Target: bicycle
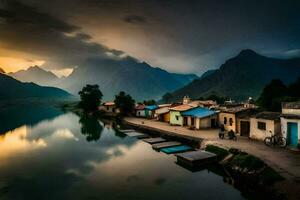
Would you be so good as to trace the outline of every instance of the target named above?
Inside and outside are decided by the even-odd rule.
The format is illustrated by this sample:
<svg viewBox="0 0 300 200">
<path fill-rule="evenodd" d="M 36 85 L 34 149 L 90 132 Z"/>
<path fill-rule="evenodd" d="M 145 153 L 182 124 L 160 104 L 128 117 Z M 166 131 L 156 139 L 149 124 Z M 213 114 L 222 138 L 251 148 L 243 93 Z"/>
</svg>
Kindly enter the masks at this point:
<svg viewBox="0 0 300 200">
<path fill-rule="evenodd" d="M 265 145 L 270 146 L 278 146 L 282 148 L 286 147 L 287 145 L 286 138 L 278 135 L 272 135 L 272 131 L 268 131 L 271 133 L 271 136 L 266 137 L 264 140 Z"/>
</svg>

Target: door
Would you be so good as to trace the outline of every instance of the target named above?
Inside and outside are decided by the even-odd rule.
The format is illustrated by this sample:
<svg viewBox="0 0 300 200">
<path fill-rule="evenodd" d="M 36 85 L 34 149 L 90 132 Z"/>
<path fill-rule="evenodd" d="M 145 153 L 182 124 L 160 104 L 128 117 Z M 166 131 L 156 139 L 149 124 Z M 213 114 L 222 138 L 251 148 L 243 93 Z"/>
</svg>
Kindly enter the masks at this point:
<svg viewBox="0 0 300 200">
<path fill-rule="evenodd" d="M 288 145 L 292 146 L 297 147 L 298 143 L 298 124 L 296 123 L 288 122 L 287 125 L 287 139 Z"/>
<path fill-rule="evenodd" d="M 216 126 L 216 119 L 211 119 L 211 128 L 217 127 Z"/>
<path fill-rule="evenodd" d="M 241 136 L 244 136 L 249 137 L 250 133 L 250 122 L 248 121 L 242 121 L 240 122 L 241 130 L 241 134 L 240 132 Z"/>
<path fill-rule="evenodd" d="M 188 124 L 188 122 L 187 124 L 188 118 L 186 117 L 182 118 L 184 119 L 183 124 L 185 126 Z"/>
</svg>

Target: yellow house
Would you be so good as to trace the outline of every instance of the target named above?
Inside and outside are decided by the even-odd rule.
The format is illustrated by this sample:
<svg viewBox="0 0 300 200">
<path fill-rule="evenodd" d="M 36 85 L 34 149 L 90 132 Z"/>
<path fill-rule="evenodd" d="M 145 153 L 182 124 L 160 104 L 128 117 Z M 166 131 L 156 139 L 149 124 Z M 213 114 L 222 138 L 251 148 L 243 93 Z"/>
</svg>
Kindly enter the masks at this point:
<svg viewBox="0 0 300 200">
<path fill-rule="evenodd" d="M 178 125 L 182 126 L 187 125 L 187 117 L 183 117 L 180 113 L 191 109 L 196 107 L 197 106 L 186 104 L 183 105 L 181 105 L 174 107 L 170 108 L 170 124 L 173 125 Z"/>
</svg>

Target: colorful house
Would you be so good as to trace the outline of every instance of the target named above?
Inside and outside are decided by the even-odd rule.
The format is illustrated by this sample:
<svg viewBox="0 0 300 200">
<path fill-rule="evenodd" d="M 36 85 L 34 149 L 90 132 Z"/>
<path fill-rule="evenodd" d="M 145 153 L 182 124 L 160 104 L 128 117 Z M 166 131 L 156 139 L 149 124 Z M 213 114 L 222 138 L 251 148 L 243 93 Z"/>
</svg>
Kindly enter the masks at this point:
<svg viewBox="0 0 300 200">
<path fill-rule="evenodd" d="M 169 107 L 162 107 L 155 110 L 155 117 L 158 121 L 167 122 L 169 123 L 170 121 L 170 112 Z"/>
<path fill-rule="evenodd" d="M 192 127 L 196 129 L 212 128 L 217 127 L 217 121 L 218 117 L 217 112 L 206 108 L 201 107 L 198 107 L 182 112 L 181 115 L 184 119 L 182 120 L 187 122 L 187 126 Z"/>
<path fill-rule="evenodd" d="M 140 117 L 146 117 L 145 109 L 145 105 L 141 104 L 137 104 L 139 105 L 136 105 L 135 110 L 135 116 Z"/>
<path fill-rule="evenodd" d="M 223 109 L 222 108 L 219 114 L 219 118 L 218 120 L 220 125 L 224 126 L 225 130 L 228 131 L 233 131 L 237 134 L 239 134 L 243 131 L 240 131 L 246 129 L 248 130 L 246 134 L 243 136 L 249 136 L 250 130 L 250 121 L 248 120 L 239 120 L 241 119 L 248 115 L 251 116 L 255 111 L 255 109 L 242 106 L 239 106 L 235 107 L 231 107 Z"/>
<path fill-rule="evenodd" d="M 99 108 L 99 110 L 106 111 L 104 112 L 111 113 L 119 113 L 119 109 L 117 109 L 115 103 L 113 102 L 106 102 L 102 104 Z"/>
<path fill-rule="evenodd" d="M 197 106 L 186 104 L 182 104 L 184 105 L 178 105 L 180 106 L 173 107 L 169 109 L 170 111 L 170 124 L 173 125 L 178 125 L 182 126 L 187 125 L 187 118 L 182 118 L 184 117 L 180 114 L 183 112 L 191 109 L 196 107 Z M 183 120 L 185 119 L 186 121 Z"/>
<path fill-rule="evenodd" d="M 250 130 L 250 138 L 260 140 L 262 140 L 262 142 L 265 138 L 274 134 L 279 135 L 277 134 L 281 134 L 280 114 L 281 113 L 275 112 L 261 112 L 250 118 L 250 125 L 251 123 Z"/>
<path fill-rule="evenodd" d="M 296 102 L 282 103 L 282 107 L 281 124 L 282 135 L 287 139 L 287 145 L 292 147 L 296 147 L 299 145 L 300 141 L 300 101 Z"/>
<path fill-rule="evenodd" d="M 158 107 L 157 105 L 151 105 L 149 106 L 145 106 L 145 117 L 148 118 L 154 118 L 155 110 L 159 108 Z"/>
</svg>

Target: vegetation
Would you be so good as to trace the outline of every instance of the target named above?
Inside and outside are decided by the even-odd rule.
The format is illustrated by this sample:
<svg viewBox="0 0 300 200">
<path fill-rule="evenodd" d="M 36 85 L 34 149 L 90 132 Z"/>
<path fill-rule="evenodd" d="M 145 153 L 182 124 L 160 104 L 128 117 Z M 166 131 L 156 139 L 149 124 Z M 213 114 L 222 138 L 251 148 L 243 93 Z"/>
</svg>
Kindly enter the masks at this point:
<svg viewBox="0 0 300 200">
<path fill-rule="evenodd" d="M 156 103 L 156 101 L 152 99 L 153 100 L 144 100 L 143 103 L 145 105 L 155 105 Z"/>
<path fill-rule="evenodd" d="M 81 133 L 86 136 L 86 140 L 89 142 L 94 141 L 96 141 L 100 139 L 103 128 L 99 122 L 95 117 L 87 115 L 81 115 L 80 118 L 79 122 L 81 125 Z"/>
<path fill-rule="evenodd" d="M 297 81 L 288 86 L 285 85 L 281 80 L 277 79 L 272 80 L 269 84 L 267 84 L 263 90 L 263 91 L 257 102 L 257 103 L 263 110 L 274 111 L 281 111 L 281 103 L 283 102 L 287 102 L 300 100 L 300 89 L 299 91 L 300 85 L 300 78 L 298 78 Z"/>
<path fill-rule="evenodd" d="M 228 98 L 221 96 L 219 96 L 213 92 L 212 93 L 212 94 L 206 97 L 200 97 L 196 99 L 201 100 L 211 100 L 215 101 L 219 104 L 224 104 L 224 103 Z"/>
<path fill-rule="evenodd" d="M 120 113 L 123 117 L 124 116 L 131 114 L 133 112 L 135 103 L 134 99 L 128 94 L 127 94 L 123 91 L 122 91 L 117 95 L 115 96 L 115 100 L 114 100 L 116 107 L 120 109 Z"/>
<path fill-rule="evenodd" d="M 217 156 L 218 161 L 220 161 L 224 159 L 229 153 L 227 150 L 214 145 L 207 145 L 205 149 L 206 151 L 216 154 Z"/>
<path fill-rule="evenodd" d="M 80 100 L 79 105 L 84 111 L 89 112 L 98 110 L 99 105 L 100 105 L 103 94 L 102 93 L 100 90 L 98 85 L 91 85 L 87 84 L 78 94 L 80 95 Z"/>
<path fill-rule="evenodd" d="M 167 94 L 163 95 L 162 100 L 162 102 L 167 103 L 172 103 L 173 95 L 170 93 L 165 93 Z"/>
</svg>

